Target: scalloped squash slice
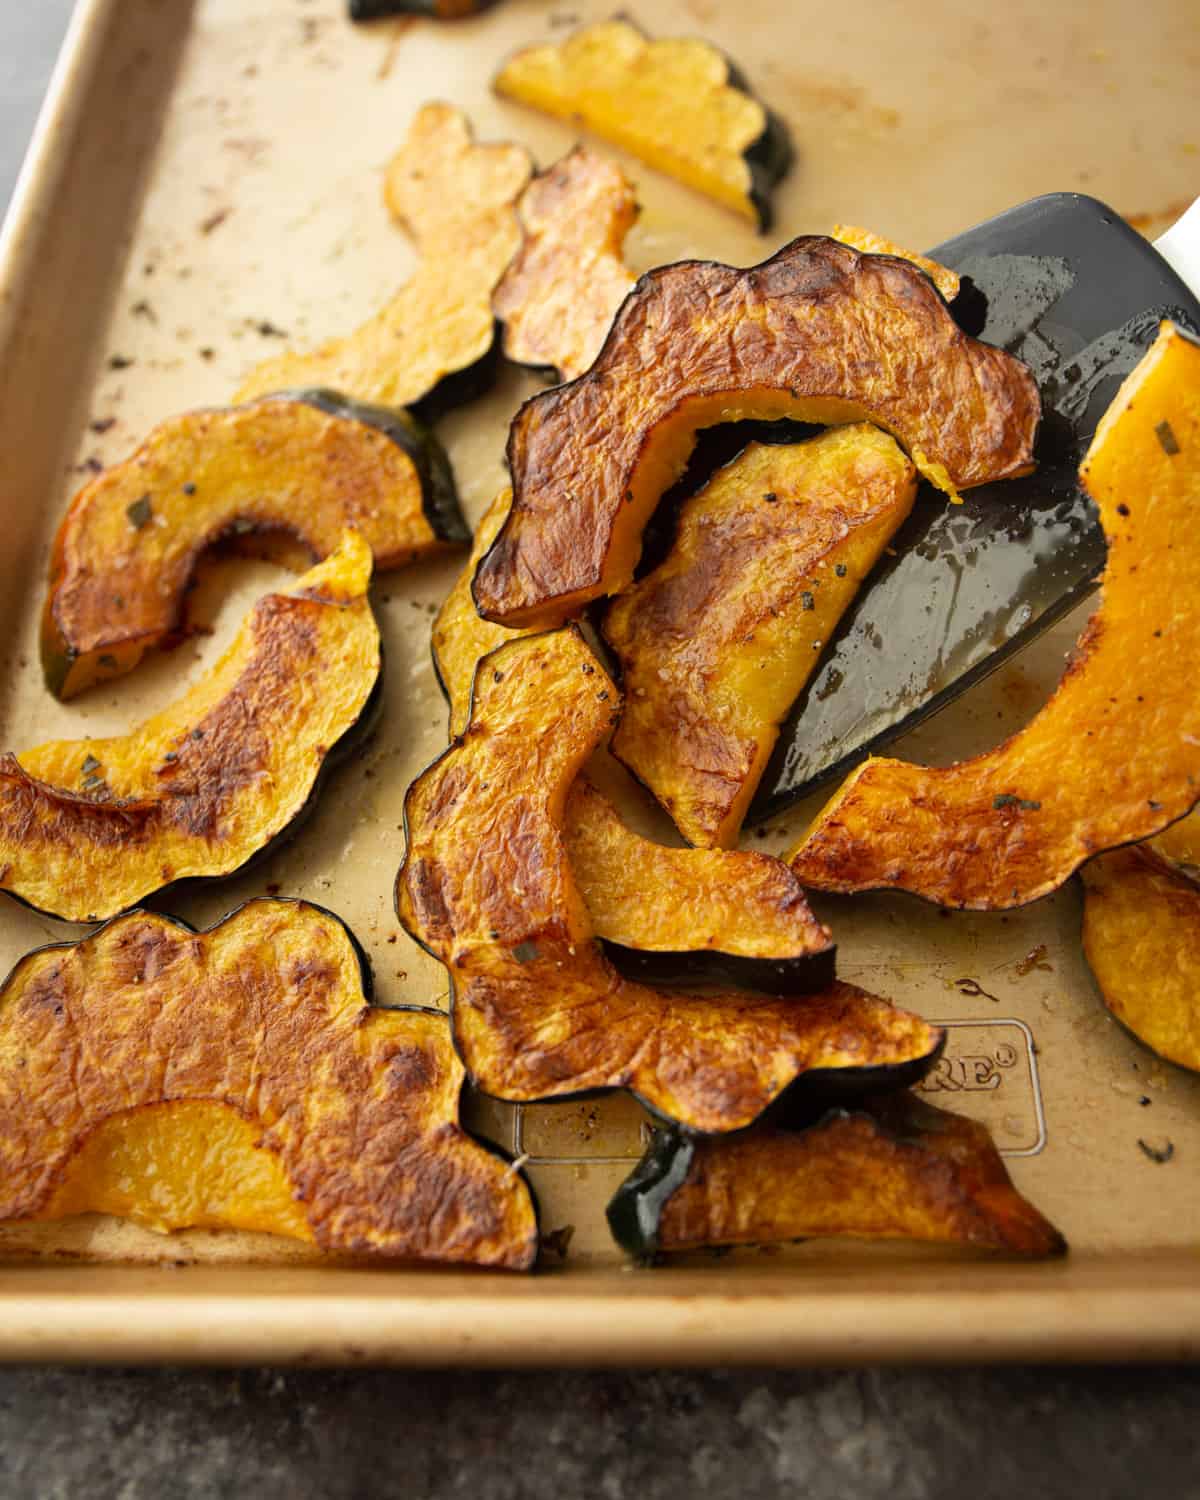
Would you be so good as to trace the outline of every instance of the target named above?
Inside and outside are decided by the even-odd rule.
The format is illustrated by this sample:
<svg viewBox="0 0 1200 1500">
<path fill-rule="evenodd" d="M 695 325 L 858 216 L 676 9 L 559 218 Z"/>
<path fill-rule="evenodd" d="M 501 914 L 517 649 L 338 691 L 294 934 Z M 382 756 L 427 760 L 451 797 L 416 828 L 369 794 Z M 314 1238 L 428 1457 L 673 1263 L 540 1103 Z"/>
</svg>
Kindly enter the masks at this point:
<svg viewBox="0 0 1200 1500">
<path fill-rule="evenodd" d="M 775 745 L 780 725 L 820 660 L 821 649 L 884 548 L 913 507 L 917 471 L 891 437 L 867 424 L 833 428 L 807 443 L 782 446 L 751 445 L 680 509 L 674 543 L 665 561 L 610 605 L 602 632 L 620 661 L 625 707 L 612 743 L 613 753 L 651 790 L 690 844 L 706 847 L 733 845 Z"/>
<path fill-rule="evenodd" d="M 610 1202 L 606 1213 L 615 1238 L 634 1258 L 649 1259 L 656 1253 L 834 1236 L 935 1242 L 1030 1257 L 1059 1256 L 1068 1246 L 1056 1229 L 1016 1191 L 986 1128 L 978 1122 L 933 1107 L 903 1092 L 864 1101 L 851 1111 L 833 1110 L 806 1129 L 791 1132 L 760 1127 L 726 1140 L 694 1140 L 672 1131 L 658 1131 L 641 1162 Z"/>
<path fill-rule="evenodd" d="M 589 129 L 766 229 L 770 222 L 769 192 L 792 165 L 792 149 L 784 124 L 754 97 L 727 58 L 709 43 L 696 37 L 652 40 L 627 19 L 617 18 L 579 29 L 562 42 L 525 48 L 509 59 L 493 81 L 496 91 L 512 100 Z"/>
<path fill-rule="evenodd" d="M 1190 810 L 1200 797 L 1200 699 L 1185 665 L 1200 658 L 1200 532 L 1200 346 L 1165 322 L 1156 341 L 1124 383 L 1101 422 L 1081 469 L 1082 482 L 1097 505 L 1109 546 L 1100 607 L 1083 632 L 1065 676 L 1051 700 L 1027 727 L 993 751 L 946 768 L 927 768 L 889 759 L 870 759 L 848 777 L 789 859 L 803 885 L 839 892 L 895 887 L 947 906 L 993 909 L 1017 906 L 1053 891 L 1094 853 L 1150 837 Z"/>
<path fill-rule="evenodd" d="M 221 660 L 173 705 L 120 738 L 49 742 L 21 754 L 0 756 L 0 889 L 41 911 L 68 921 L 95 922 L 121 911 L 180 879 L 224 877 L 240 869 L 310 811 L 329 763 L 348 750 L 372 725 L 380 667 L 379 633 L 367 598 L 372 553 L 360 535 L 348 531 L 332 556 L 299 578 L 292 589 L 260 598 Z"/>
<path fill-rule="evenodd" d="M 618 308 L 636 281 L 620 255 L 623 242 L 638 213 L 633 188 L 617 164 L 580 145 L 549 169 L 535 177 L 519 203 L 523 243 L 493 295 L 493 310 L 504 325 L 503 350 L 509 359 L 524 365 L 555 370 L 561 380 L 573 379 L 589 367 L 600 350 Z"/>
<path fill-rule="evenodd" d="M 1083 923 L 1084 952 L 1108 1011 L 1142 1042 L 1168 1061 L 1200 1072 L 1200 892 L 1191 881 L 1155 867 L 1139 849 L 1122 849 L 1103 856 L 1083 868 L 1085 899 Z"/>
<path fill-rule="evenodd" d="M 305 902 L 256 899 L 203 933 L 159 914 L 135 910 L 78 943 L 41 949 L 22 958 L 0 991 L 0 1222 L 108 1212 L 163 1232 L 188 1227 L 258 1230 L 308 1241 L 325 1252 L 527 1269 L 536 1255 L 536 1220 L 529 1190 L 518 1172 L 465 1134 L 457 1120 L 463 1076 L 443 1013 L 426 1008 L 380 1009 L 368 1004 L 370 977 L 361 951 L 340 919 Z"/>
<path fill-rule="evenodd" d="M 371 547 L 378 570 L 391 569 L 469 541 L 448 459 L 433 433 L 407 413 L 357 405 L 325 391 L 291 392 L 241 407 L 192 411 L 160 424 L 132 457 L 97 477 L 77 494 L 56 534 L 41 639 L 43 665 L 49 689 L 66 700 L 94 683 L 131 670 L 148 649 L 177 639 L 185 629 L 185 599 L 201 553 L 229 536 L 283 533 L 315 562 L 333 552 L 347 527 L 357 530 Z"/>
<path fill-rule="evenodd" d="M 385 195 L 391 212 L 411 233 L 421 259 L 410 280 L 371 318 L 348 336 L 331 339 L 310 353 L 289 352 L 259 364 L 249 374 L 235 398 L 240 402 L 298 385 L 328 387 L 361 402 L 395 407 L 418 404 L 427 416 L 476 396 L 492 380 L 495 325 L 490 303 L 493 290 L 521 242 L 515 204 L 529 181 L 533 165 L 527 152 L 515 143 L 475 145 L 466 115 L 448 104 L 430 103 L 417 112 L 405 143 L 389 167 Z"/>
<path fill-rule="evenodd" d="M 583 377 L 525 402 L 512 425 L 507 451 L 515 498 L 508 520 L 478 567 L 472 591 L 481 615 L 507 626 L 558 624 L 600 596 L 622 592 L 633 576 L 644 528 L 664 492 L 682 472 L 701 427 L 740 420 L 789 418 L 821 424 L 868 420 L 892 433 L 925 476 L 948 492 L 1021 474 L 1033 467 L 1033 444 L 1041 409 L 1036 384 L 1023 363 L 962 333 L 928 276 L 900 259 L 862 254 L 827 237 L 798 238 L 762 265 L 745 270 L 696 261 L 648 272 L 623 303 L 598 359 Z"/>
<path fill-rule="evenodd" d="M 407 931 L 450 970 L 454 1036 L 472 1081 L 486 1093 L 516 1102 L 560 1098 L 592 1090 L 629 1088 L 653 1111 L 695 1130 L 719 1132 L 745 1127 L 770 1105 L 818 1092 L 911 1082 L 931 1066 L 945 1040 L 941 1029 L 845 983 L 796 999 L 731 992 L 686 994 L 623 980 L 599 950 L 563 832 L 566 798 L 577 773 L 611 725 L 617 692 L 575 629 L 508 641 L 479 663 L 467 731 L 410 786 L 405 803 L 407 850 L 397 880 L 397 912 Z"/>
</svg>

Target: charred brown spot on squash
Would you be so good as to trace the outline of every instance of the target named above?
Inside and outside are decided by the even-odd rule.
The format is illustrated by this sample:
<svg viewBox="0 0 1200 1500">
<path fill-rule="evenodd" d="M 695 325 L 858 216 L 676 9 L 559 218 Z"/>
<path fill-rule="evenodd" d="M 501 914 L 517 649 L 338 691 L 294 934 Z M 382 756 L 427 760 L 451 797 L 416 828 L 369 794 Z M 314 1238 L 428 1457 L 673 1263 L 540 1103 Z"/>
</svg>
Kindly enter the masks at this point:
<svg viewBox="0 0 1200 1500">
<path fill-rule="evenodd" d="M 36 952 L 21 960 L 0 992 L 0 1220 L 49 1218 L 84 1212 L 116 1213 L 164 1231 L 193 1225 L 264 1230 L 309 1240 L 323 1251 L 527 1269 L 537 1251 L 533 1205 L 522 1177 L 464 1133 L 457 1120 L 462 1077 L 444 1015 L 436 1011 L 368 1009 L 361 955 L 340 920 L 306 903 L 257 900 L 200 935 L 156 914 L 134 911 L 76 945 Z"/>
<path fill-rule="evenodd" d="M 638 211 L 632 187 L 617 164 L 581 146 L 532 181 L 519 202 L 522 244 L 493 295 L 493 310 L 504 325 L 504 351 L 508 358 L 524 365 L 555 369 L 562 380 L 574 379 L 590 366 L 600 349 L 618 307 L 636 281 L 621 257 L 621 247 Z"/>
<path fill-rule="evenodd" d="M 630 1088 L 659 1114 L 703 1131 L 740 1129 L 806 1074 L 861 1068 L 902 1068 L 935 1058 L 944 1036 L 937 1028 L 851 986 L 839 984 L 803 1000 L 734 992 L 683 994 L 624 981 L 598 950 L 588 909 L 572 871 L 563 826 L 567 794 L 580 768 L 607 731 L 616 691 L 574 627 L 550 634 L 513 639 L 484 659 L 475 675 L 472 718 L 466 732 L 410 787 L 405 804 L 408 844 L 397 882 L 397 911 L 405 928 L 447 966 L 452 979 L 455 1040 L 473 1079 L 485 1092 L 516 1101 L 561 1097 L 591 1089 Z M 432 887 L 438 892 L 435 921 L 427 922 Z"/>
<path fill-rule="evenodd" d="M 475 145 L 467 117 L 448 104 L 430 103 L 417 112 L 405 142 L 389 167 L 384 191 L 390 211 L 414 237 L 421 260 L 411 279 L 370 319 L 346 337 L 332 339 L 310 353 L 288 353 L 260 364 L 249 374 L 238 395 L 239 401 L 295 386 L 326 386 L 357 400 L 395 407 L 422 404 L 430 413 L 469 398 L 490 381 L 495 326 L 491 306 L 492 292 L 521 242 L 515 204 L 530 179 L 532 164 L 527 152 L 515 143 Z"/>
<path fill-rule="evenodd" d="M 832 232 L 833 238 L 864 253 L 891 256 L 909 261 L 927 274 L 947 302 L 952 302 L 957 297 L 960 286 L 960 275 L 949 268 L 927 257 L 906 249 L 870 230 L 856 226 L 836 224 Z"/>
<path fill-rule="evenodd" d="M 525 48 L 510 58 L 495 78 L 495 90 L 515 101 L 585 127 L 631 152 L 649 165 L 674 177 L 767 229 L 771 218 L 769 194 L 791 165 L 792 153 L 786 127 L 751 94 L 738 71 L 713 45 L 698 38 L 651 39 L 627 18 L 619 17 L 577 30 L 562 42 Z"/>
<path fill-rule="evenodd" d="M 507 521 L 477 569 L 472 592 L 481 615 L 508 626 L 557 624 L 597 597 L 621 591 L 632 578 L 644 527 L 660 497 L 683 469 L 699 428 L 724 420 L 790 418 L 824 424 L 866 419 L 894 434 L 924 474 L 943 488 L 963 488 L 1024 473 L 1031 468 L 1040 403 L 1033 377 L 1021 362 L 962 333 L 927 276 L 901 260 L 861 254 L 828 238 L 794 240 L 770 260 L 747 271 L 693 261 L 649 272 L 623 304 L 600 356 L 584 377 L 527 401 L 513 424 L 507 449 L 515 499 Z"/>
<path fill-rule="evenodd" d="M 730 1139 L 693 1141 L 662 1131 L 608 1206 L 609 1223 L 619 1243 L 638 1259 L 664 1252 L 839 1235 L 929 1241 L 1032 1257 L 1060 1255 L 1067 1247 L 1060 1233 L 1016 1190 L 984 1125 L 930 1106 L 908 1093 L 861 1102 L 852 1112 L 836 1109 L 802 1131 L 783 1131 L 761 1126 Z"/>
<path fill-rule="evenodd" d="M 1148 861 L 1142 848 L 1105 854 L 1084 867 L 1085 903 L 1083 921 L 1083 948 L 1107 1009 L 1142 1042 L 1168 1061 L 1200 1072 L 1200 891 L 1192 882 Z"/>
<path fill-rule="evenodd" d="M 292 592 L 262 598 L 221 660 L 178 701 L 125 736 L 108 740 L 54 741 L 0 760 L 0 861 L 9 866 L 6 889 L 30 905 L 67 920 L 90 921 L 110 916 L 161 888 L 166 870 L 173 878 L 222 876 L 237 870 L 298 820 L 310 804 L 327 762 L 368 726 L 380 671 L 379 635 L 367 598 L 372 556 L 362 537 L 348 531 L 336 552 L 300 579 Z M 82 767 L 94 761 L 103 766 L 104 782 L 83 776 Z"/>
<path fill-rule="evenodd" d="M 774 747 L 780 724 L 818 664 L 821 648 L 884 548 L 911 509 L 916 492 L 916 471 L 890 437 L 868 425 L 833 428 L 809 443 L 776 447 L 752 445 L 681 508 L 671 551 L 663 563 L 613 603 L 604 621 L 604 636 L 620 659 L 626 706 L 613 742 L 613 751 L 663 804 L 688 842 L 705 847 L 732 845 Z"/>
<path fill-rule="evenodd" d="M 990 753 L 942 769 L 884 759 L 869 760 L 848 778 L 789 859 L 804 885 L 843 891 L 895 886 L 947 906 L 990 909 L 1021 905 L 1058 888 L 1082 862 L 1101 851 L 1149 837 L 1189 811 L 1200 794 L 1200 707 L 1189 676 L 1178 665 L 1200 657 L 1200 615 L 1173 602 L 1194 599 L 1200 589 L 1200 440 L 1200 346 L 1166 323 L 1154 345 L 1127 379 L 1101 422 L 1080 473 L 1098 508 L 1109 546 L 1100 607 L 1084 630 L 1056 694 L 1027 727 Z M 1178 455 L 1165 454 L 1155 432 L 1162 420 L 1190 438 Z M 1118 514 L 1125 497 L 1135 497 L 1146 522 L 1131 528 Z"/>
</svg>

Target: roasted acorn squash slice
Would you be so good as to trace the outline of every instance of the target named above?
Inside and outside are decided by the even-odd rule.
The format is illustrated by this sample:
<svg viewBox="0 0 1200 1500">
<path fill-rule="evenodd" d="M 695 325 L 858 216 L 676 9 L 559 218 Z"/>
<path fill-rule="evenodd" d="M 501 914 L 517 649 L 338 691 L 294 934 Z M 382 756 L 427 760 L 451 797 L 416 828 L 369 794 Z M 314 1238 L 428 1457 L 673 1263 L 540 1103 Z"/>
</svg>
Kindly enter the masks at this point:
<svg viewBox="0 0 1200 1500">
<path fill-rule="evenodd" d="M 371 550 L 357 533 L 347 532 L 337 550 L 284 593 L 267 594 L 258 602 L 224 656 L 181 699 L 124 737 L 50 742 L 20 754 L 0 756 L 0 890 L 63 920 L 88 922 L 107 918 L 180 879 L 228 876 L 296 825 L 312 804 L 329 761 L 348 750 L 371 725 L 380 671 L 380 636 L 366 596 L 371 572 Z"/>
<path fill-rule="evenodd" d="M 598 359 L 582 378 L 528 400 L 514 420 L 507 449 L 515 500 L 508 520 L 477 570 L 473 594 L 481 614 L 504 625 L 557 624 L 600 595 L 621 592 L 632 578 L 644 527 L 663 492 L 683 469 L 699 428 L 725 421 L 789 418 L 825 424 L 867 419 L 895 434 L 927 477 L 949 491 L 1021 474 L 1031 469 L 1040 402 L 1033 378 L 1021 362 L 962 333 L 927 275 L 900 259 L 862 254 L 829 238 L 798 238 L 762 265 L 746 270 L 693 261 L 649 272 L 622 305 Z"/>
<path fill-rule="evenodd" d="M 996 909 L 1027 903 L 1057 888 L 1089 857 L 1108 848 L 1147 838 L 1187 812 L 1200 797 L 1200 699 L 1182 664 L 1200 659 L 1200 562 L 1200 347 L 1168 324 L 1124 384 L 1102 420 L 1080 473 L 1098 508 L 1109 546 L 1100 608 L 1086 626 L 1059 689 L 1030 724 L 994 751 L 946 768 L 927 768 L 888 759 L 870 759 L 849 776 L 790 859 L 803 885 L 844 892 L 895 886 L 949 907 Z"/>
<path fill-rule="evenodd" d="M 700 996 L 655 989 L 622 979 L 600 952 L 562 830 L 566 799 L 576 775 L 611 723 L 617 692 L 576 630 L 514 639 L 491 653 L 477 667 L 469 728 L 410 788 L 405 800 L 407 851 L 397 879 L 397 910 L 406 931 L 446 965 L 451 975 L 454 1036 L 471 1078 L 485 1092 L 514 1102 L 556 1098 L 598 1089 L 628 1088 L 656 1113 L 693 1129 L 718 1132 L 744 1127 L 787 1091 L 793 1099 L 855 1069 L 905 1080 L 932 1064 L 945 1036 L 939 1029 L 851 986 L 841 984 L 796 1000 L 728 992 Z"/>
<path fill-rule="evenodd" d="M 427 417 L 474 397 L 492 378 L 495 325 L 491 307 L 492 292 L 521 241 L 515 203 L 529 181 L 532 165 L 527 152 L 515 144 L 474 145 L 467 117 L 449 105 L 434 102 L 419 110 L 403 147 L 389 166 L 385 194 L 392 213 L 413 234 L 421 259 L 412 277 L 379 312 L 347 337 L 332 339 L 309 354 L 290 352 L 257 365 L 242 385 L 237 401 L 299 386 L 330 387 L 358 401 L 390 407 L 417 405 Z"/>
<path fill-rule="evenodd" d="M 804 444 L 750 447 L 681 508 L 673 547 L 664 562 L 611 605 L 604 623 L 604 636 L 620 660 L 624 706 L 612 752 L 654 793 L 690 844 L 706 846 L 733 844 L 774 747 L 780 724 L 795 702 L 845 608 L 912 507 L 916 492 L 916 470 L 890 437 L 872 426 L 857 424 L 833 429 Z"/>
<path fill-rule="evenodd" d="M 801 887 L 781 861 L 762 853 L 668 848 L 640 836 L 625 825 L 615 807 L 583 776 L 570 789 L 563 828 L 570 865 L 596 932 L 623 973 L 653 983 L 713 980 L 778 995 L 824 989 L 834 981 L 835 950 L 829 930 L 814 917 Z"/>
<path fill-rule="evenodd" d="M 697 1140 L 669 1130 L 657 1131 L 642 1161 L 613 1197 L 606 1212 L 615 1239 L 634 1258 L 646 1260 L 661 1252 L 833 1236 L 933 1241 L 1032 1257 L 1059 1255 L 1068 1247 L 1059 1232 L 1017 1192 L 984 1125 L 933 1107 L 906 1093 L 895 1093 L 857 1105 L 852 1112 L 833 1110 L 803 1131 L 784 1131 L 761 1126 L 728 1139 Z"/>
<path fill-rule="evenodd" d="M 357 529 L 371 547 L 378 570 L 394 568 L 469 540 L 448 459 L 433 433 L 406 412 L 360 406 L 327 392 L 296 392 L 238 407 L 190 412 L 162 423 L 132 457 L 97 477 L 75 497 L 56 535 L 41 641 L 47 685 L 62 699 L 135 666 L 145 651 L 178 637 L 183 629 L 186 596 L 200 553 L 224 537 L 283 532 L 315 561 L 330 554 L 347 528 Z"/>
<path fill-rule="evenodd" d="M 1083 948 L 1107 1009 L 1142 1042 L 1167 1060 L 1200 1072 L 1200 892 L 1192 882 L 1153 865 L 1139 849 L 1122 849 L 1096 859 L 1082 869 L 1086 893 L 1083 922 Z"/>
<path fill-rule="evenodd" d="M 647 164 L 674 177 L 767 229 L 771 222 L 769 194 L 793 162 L 790 141 L 784 123 L 757 100 L 730 61 L 711 44 L 697 38 L 651 39 L 625 18 L 618 18 L 580 29 L 560 43 L 528 47 L 510 58 L 495 78 L 495 90 L 517 102 L 587 128 L 631 152 Z"/>
<path fill-rule="evenodd" d="M 463 1133 L 457 1118 L 463 1076 L 443 1013 L 423 1008 L 382 1009 L 369 1006 L 370 977 L 365 958 L 345 926 L 333 914 L 306 903 L 260 899 L 201 934 L 159 914 L 135 910 L 77 943 L 41 949 L 22 958 L 0 991 L 0 1221 L 58 1218 L 85 1212 L 114 1213 L 162 1231 L 194 1226 L 260 1230 L 307 1240 L 324 1251 L 527 1269 L 536 1254 L 536 1223 L 530 1192 L 517 1171 Z"/>
<path fill-rule="evenodd" d="M 636 280 L 621 258 L 622 244 L 638 213 L 633 189 L 618 165 L 581 145 L 532 181 L 519 203 L 522 244 L 493 295 L 493 310 L 504 325 L 504 354 L 522 365 L 554 370 L 562 380 L 573 379 L 589 367 L 600 350 L 616 311 Z"/>
</svg>

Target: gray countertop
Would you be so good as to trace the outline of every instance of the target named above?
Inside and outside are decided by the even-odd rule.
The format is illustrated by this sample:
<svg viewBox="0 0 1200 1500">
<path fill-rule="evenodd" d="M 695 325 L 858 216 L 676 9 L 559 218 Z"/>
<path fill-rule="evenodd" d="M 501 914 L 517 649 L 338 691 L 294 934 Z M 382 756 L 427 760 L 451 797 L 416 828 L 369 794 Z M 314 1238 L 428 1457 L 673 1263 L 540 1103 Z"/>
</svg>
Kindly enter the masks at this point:
<svg viewBox="0 0 1200 1500">
<path fill-rule="evenodd" d="M 812 1500 L 934 1500 L 939 1497 L 1125 1500 L 1131 1496 L 1200 1500 L 1200 1369 L 743 1372 L 514 1374 L 365 1372 L 89 1371 L 47 1368 L 0 1371 L 0 1496 L 154 1500 L 162 1496 L 357 1497 L 470 1495 L 476 1500 L 513 1500 L 519 1496 L 718 1500 L 787 1494 Z M 70 0 L 0 0 L 0 205 L 7 202 L 70 9 Z"/>
</svg>

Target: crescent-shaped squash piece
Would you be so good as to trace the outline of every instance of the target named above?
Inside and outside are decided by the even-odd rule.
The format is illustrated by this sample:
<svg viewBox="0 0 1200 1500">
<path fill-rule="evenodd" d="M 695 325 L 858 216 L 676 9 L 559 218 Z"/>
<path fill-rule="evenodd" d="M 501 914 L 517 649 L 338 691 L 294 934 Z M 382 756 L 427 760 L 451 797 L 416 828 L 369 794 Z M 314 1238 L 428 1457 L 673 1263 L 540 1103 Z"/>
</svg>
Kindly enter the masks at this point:
<svg viewBox="0 0 1200 1500">
<path fill-rule="evenodd" d="M 820 651 L 886 545 L 912 508 L 917 486 L 915 469 L 892 439 L 867 423 L 829 429 L 810 442 L 781 446 L 752 445 L 682 506 L 668 558 L 609 606 L 602 632 L 620 662 L 625 709 L 612 743 L 613 752 L 657 798 L 689 844 L 708 847 L 734 844 L 786 717 L 820 658 Z"/>
<path fill-rule="evenodd" d="M 616 312 L 636 281 L 620 256 L 624 240 L 636 217 L 637 205 L 631 185 L 616 163 L 580 145 L 530 183 L 518 205 L 523 243 L 493 295 L 493 310 L 504 325 L 503 353 L 519 364 L 555 371 L 562 380 L 573 379 L 589 367 L 600 350 Z"/>
<path fill-rule="evenodd" d="M 651 39 L 627 19 L 616 18 L 580 29 L 560 43 L 525 48 L 509 59 L 493 82 L 497 92 L 517 102 L 587 128 L 766 229 L 771 221 L 769 194 L 791 165 L 792 151 L 786 128 L 749 90 L 740 73 L 720 51 L 700 38 Z"/>
<path fill-rule="evenodd" d="M 789 859 L 803 885 L 838 891 L 898 887 L 945 906 L 995 910 L 1027 903 L 1058 888 L 1084 861 L 1103 850 L 1147 838 L 1188 812 L 1200 797 L 1200 698 L 1182 665 L 1200 658 L 1200 538 L 1200 347 L 1168 323 L 1118 393 L 1099 426 L 1080 472 L 1098 508 L 1109 546 L 1100 607 L 1083 632 L 1065 676 L 1053 697 L 1028 726 L 993 751 L 946 768 L 927 768 L 889 759 L 870 759 L 848 777 Z"/>
<path fill-rule="evenodd" d="M 469 541 L 448 459 L 433 433 L 408 413 L 358 405 L 328 392 L 295 392 L 233 408 L 193 411 L 160 424 L 131 458 L 99 475 L 76 495 L 56 534 L 41 639 L 43 665 L 49 689 L 62 699 L 133 668 L 148 649 L 177 638 L 184 628 L 185 598 L 200 554 L 224 537 L 283 532 L 316 562 L 334 550 L 346 528 L 357 529 L 369 545 L 379 570 L 394 568 Z"/>
<path fill-rule="evenodd" d="M 622 305 L 599 357 L 583 377 L 526 401 L 512 425 L 507 452 L 515 497 L 511 515 L 475 574 L 474 597 L 482 615 L 504 625 L 556 625 L 599 596 L 621 592 L 631 580 L 644 528 L 661 496 L 683 469 L 699 429 L 724 421 L 789 418 L 823 424 L 868 420 L 892 432 L 928 479 L 949 491 L 1023 474 L 1033 466 L 1033 444 L 1041 407 L 1036 384 L 1023 363 L 962 333 L 928 276 L 903 259 L 862 254 L 827 237 L 797 239 L 763 264 L 744 271 L 712 263 L 686 262 L 649 272 Z"/>
<path fill-rule="evenodd" d="M 1200 892 L 1190 880 L 1172 874 L 1146 859 L 1141 849 L 1122 849 L 1103 855 L 1082 869 L 1085 897 L 1083 924 L 1083 949 L 1107 1009 L 1144 1044 L 1170 1062 L 1200 1072 Z"/>
<path fill-rule="evenodd" d="M 607 1206 L 613 1237 L 635 1259 L 651 1259 L 656 1253 L 835 1236 L 936 1242 L 1029 1257 L 1062 1255 L 1067 1247 L 1063 1237 L 1015 1188 L 984 1125 L 931 1106 L 902 1091 L 829 1113 L 803 1131 L 784 1131 L 761 1126 L 726 1140 L 694 1140 L 674 1131 L 658 1130 L 641 1162 Z"/>
<path fill-rule="evenodd" d="M 695 995 L 652 988 L 622 979 L 596 946 L 593 924 L 573 872 L 562 828 L 568 789 L 612 722 L 617 692 L 575 629 L 511 640 L 481 661 L 475 676 L 472 716 L 467 730 L 410 788 L 405 800 L 407 851 L 397 879 L 397 912 L 407 931 L 450 970 L 455 1039 L 472 1080 L 483 1092 L 516 1102 L 560 1098 L 592 1090 L 628 1088 L 656 1113 L 696 1130 L 720 1132 L 744 1127 L 784 1095 L 855 1084 L 855 1073 L 907 1082 L 930 1067 L 944 1040 L 943 1031 L 847 984 L 796 1000 L 731 992 Z"/>
<path fill-rule="evenodd" d="M 0 1222 L 111 1212 L 162 1231 L 194 1226 L 266 1231 L 308 1241 L 326 1252 L 527 1269 L 536 1255 L 536 1222 L 530 1193 L 518 1171 L 466 1135 L 457 1120 L 463 1072 L 452 1048 L 445 1013 L 423 1008 L 381 1009 L 368 1004 L 370 978 L 363 955 L 340 919 L 308 903 L 259 899 L 199 934 L 174 919 L 141 910 L 122 916 L 78 943 L 41 949 L 22 958 L 0 991 Z"/>
<path fill-rule="evenodd" d="M 174 704 L 121 738 L 49 742 L 21 754 L 0 756 L 0 889 L 50 916 L 90 923 L 112 916 L 180 879 L 227 877 L 295 826 L 313 804 L 323 775 L 372 725 L 380 671 L 380 638 L 367 596 L 371 570 L 371 551 L 359 534 L 347 531 L 335 553 L 298 579 L 291 590 L 261 598 L 218 663 Z"/>
<path fill-rule="evenodd" d="M 607 798 L 581 776 L 570 791 L 564 826 L 569 859 L 596 931 L 626 973 L 656 981 L 713 979 L 775 994 L 819 989 L 833 981 L 835 952 L 828 930 L 814 918 L 801 887 L 784 864 L 772 856 L 738 850 L 726 853 L 668 848 L 641 837 L 628 827 Z M 520 634 L 479 619 L 470 597 L 470 561 L 450 592 L 434 624 L 432 640 L 435 668 L 450 704 L 450 737 L 461 736 L 470 721 L 472 681 L 481 657 Z M 480 521 L 475 544 L 476 557 L 487 547 L 507 512 L 508 494 L 502 494 Z M 646 903 L 645 891 L 657 891 L 656 902 Z"/>
<path fill-rule="evenodd" d="M 259 364 L 249 373 L 236 398 L 239 402 L 284 389 L 314 386 L 334 389 L 357 401 L 389 407 L 416 405 L 429 417 L 475 396 L 492 381 L 495 325 L 491 307 L 492 292 L 521 241 L 515 205 L 531 177 L 532 163 L 527 151 L 513 143 L 476 145 L 466 116 L 448 104 L 430 103 L 418 111 L 403 147 L 389 166 L 385 192 L 390 211 L 411 232 L 421 259 L 411 279 L 371 318 L 346 337 L 332 339 L 310 353 L 288 352 Z"/>
</svg>

